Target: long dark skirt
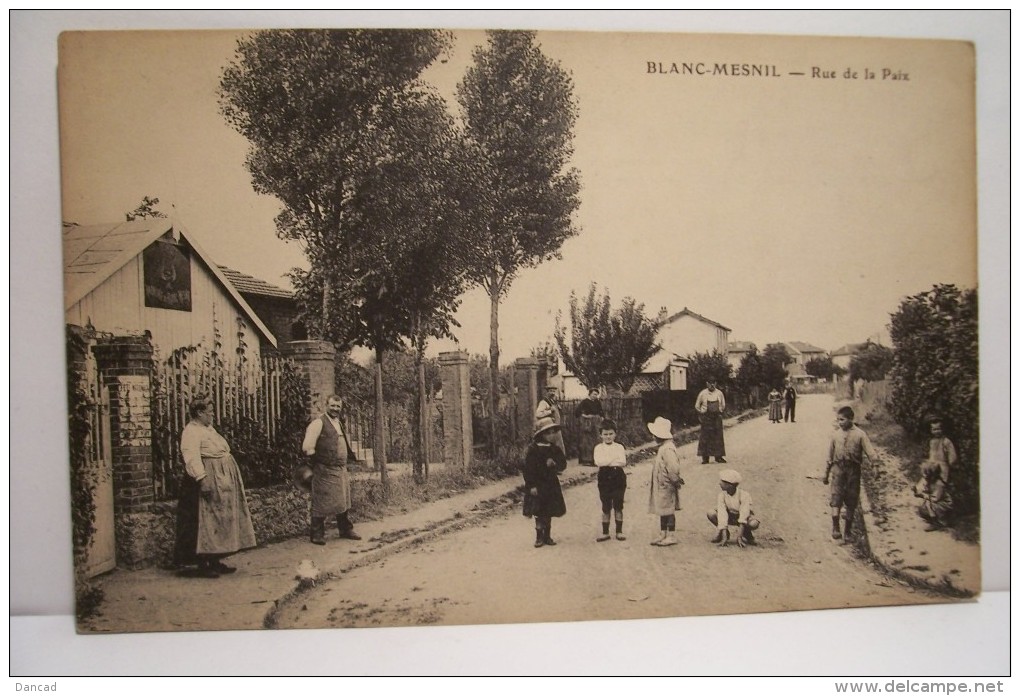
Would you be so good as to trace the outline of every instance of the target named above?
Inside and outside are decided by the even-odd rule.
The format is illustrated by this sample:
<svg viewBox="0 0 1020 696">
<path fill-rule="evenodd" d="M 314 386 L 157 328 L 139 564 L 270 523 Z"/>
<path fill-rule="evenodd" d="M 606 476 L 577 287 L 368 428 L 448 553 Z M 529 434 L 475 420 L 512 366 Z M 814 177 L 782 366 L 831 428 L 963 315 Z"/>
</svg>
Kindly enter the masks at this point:
<svg viewBox="0 0 1020 696">
<path fill-rule="evenodd" d="M 195 565 L 198 561 L 196 550 L 198 539 L 200 484 L 186 474 L 182 479 L 180 486 L 180 493 L 177 506 L 177 512 L 175 532 L 175 542 L 173 560 L 176 567 Z"/>
<path fill-rule="evenodd" d="M 580 417 L 578 456 L 579 464 L 594 464 L 594 458 L 593 453 L 595 447 L 599 442 L 599 428 L 601 421 L 600 416 L 588 415 Z"/>
<path fill-rule="evenodd" d="M 709 412 L 701 415 L 701 428 L 699 437 L 697 455 L 703 457 L 714 457 L 725 456 L 725 448 L 723 436 L 722 414 Z"/>
</svg>

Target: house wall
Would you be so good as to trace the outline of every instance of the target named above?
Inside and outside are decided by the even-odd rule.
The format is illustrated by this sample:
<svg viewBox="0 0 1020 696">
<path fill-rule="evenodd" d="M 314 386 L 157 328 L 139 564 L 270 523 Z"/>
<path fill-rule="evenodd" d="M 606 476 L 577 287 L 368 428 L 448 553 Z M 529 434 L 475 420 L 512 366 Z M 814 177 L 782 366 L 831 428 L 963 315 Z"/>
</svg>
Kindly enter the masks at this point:
<svg viewBox="0 0 1020 696">
<path fill-rule="evenodd" d="M 681 356 L 691 355 L 697 352 L 710 352 L 715 350 L 725 355 L 727 351 L 729 339 L 729 332 L 719 327 L 685 315 L 660 329 L 658 339 L 660 344 L 664 349 Z"/>
<path fill-rule="evenodd" d="M 200 344 L 211 349 L 215 340 L 214 328 L 219 330 L 220 353 L 233 357 L 239 345 L 239 332 L 250 355 L 259 354 L 260 339 L 259 334 L 216 278 L 204 265 L 196 254 L 191 254 L 192 312 L 145 307 L 141 255 L 134 258 L 65 313 L 66 323 L 83 326 L 90 322 L 98 331 L 113 333 L 117 335 L 138 334 L 146 330 L 150 331 L 153 345 L 158 347 L 160 355 L 164 360 L 175 348 Z"/>
<path fill-rule="evenodd" d="M 278 345 L 297 340 L 307 340 L 307 335 L 294 335 L 294 325 L 297 320 L 297 302 L 291 299 L 260 296 L 244 293 L 243 296 L 255 313 L 262 321 L 277 340 Z"/>
<path fill-rule="evenodd" d="M 734 374 L 738 371 L 741 363 L 744 357 L 747 353 L 745 352 L 732 352 L 727 354 L 727 359 L 732 369 Z"/>
<path fill-rule="evenodd" d="M 839 355 L 837 356 L 833 356 L 832 359 L 833 364 L 849 371 L 850 364 L 852 357 L 851 355 Z"/>
</svg>

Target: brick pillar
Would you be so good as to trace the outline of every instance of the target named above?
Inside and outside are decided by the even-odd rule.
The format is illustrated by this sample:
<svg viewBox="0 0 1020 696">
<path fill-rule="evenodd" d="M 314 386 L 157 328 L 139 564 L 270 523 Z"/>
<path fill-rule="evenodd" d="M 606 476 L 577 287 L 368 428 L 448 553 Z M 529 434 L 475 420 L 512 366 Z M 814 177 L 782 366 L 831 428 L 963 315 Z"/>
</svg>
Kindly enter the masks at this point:
<svg viewBox="0 0 1020 696">
<path fill-rule="evenodd" d="M 111 452 L 114 482 L 114 510 L 117 515 L 144 512 L 151 510 L 154 498 L 153 481 L 152 429 L 150 410 L 152 367 L 152 347 L 147 337 L 116 337 L 99 341 L 93 349 L 109 398 Z"/>
<path fill-rule="evenodd" d="M 294 362 L 309 380 L 310 407 L 309 419 L 316 413 L 324 413 L 327 397 L 335 392 L 335 348 L 330 342 L 313 340 L 285 342 L 280 348 L 281 354 Z"/>
<path fill-rule="evenodd" d="M 539 400 L 539 362 L 533 358 L 518 358 L 514 363 L 515 392 L 515 404 L 518 415 L 517 433 L 519 441 L 526 441 L 530 439 L 534 428 L 534 413 Z"/>
<path fill-rule="evenodd" d="M 443 401 L 444 460 L 449 467 L 466 468 L 472 463 L 473 443 L 472 418 L 468 356 L 467 351 L 441 352 L 439 358 L 441 373 Z"/>
</svg>

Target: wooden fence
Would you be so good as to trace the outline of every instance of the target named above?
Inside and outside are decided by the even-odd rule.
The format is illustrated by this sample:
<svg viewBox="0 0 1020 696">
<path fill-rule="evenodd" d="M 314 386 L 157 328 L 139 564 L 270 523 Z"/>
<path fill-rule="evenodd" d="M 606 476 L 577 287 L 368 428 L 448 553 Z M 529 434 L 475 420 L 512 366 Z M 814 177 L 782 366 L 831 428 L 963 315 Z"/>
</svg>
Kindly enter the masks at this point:
<svg viewBox="0 0 1020 696">
<path fill-rule="evenodd" d="M 216 427 L 222 431 L 251 433 L 258 443 L 268 449 L 276 447 L 282 435 L 293 436 L 293 433 L 281 433 L 281 419 L 287 406 L 284 402 L 284 381 L 299 378 L 297 368 L 289 361 L 276 356 L 266 356 L 259 360 L 235 360 L 192 352 L 176 354 L 164 363 L 158 363 L 153 378 L 152 412 L 154 467 L 154 494 L 156 501 L 171 498 L 177 495 L 177 482 L 183 470 L 179 439 L 188 420 L 191 401 L 200 396 L 208 397 L 214 406 Z"/>
</svg>

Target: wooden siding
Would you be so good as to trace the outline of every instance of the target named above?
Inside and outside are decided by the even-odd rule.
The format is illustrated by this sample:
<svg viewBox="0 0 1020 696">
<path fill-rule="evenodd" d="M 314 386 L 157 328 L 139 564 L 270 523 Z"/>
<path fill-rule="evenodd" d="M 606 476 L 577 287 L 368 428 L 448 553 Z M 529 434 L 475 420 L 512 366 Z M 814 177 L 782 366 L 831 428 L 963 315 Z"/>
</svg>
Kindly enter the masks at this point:
<svg viewBox="0 0 1020 696">
<path fill-rule="evenodd" d="M 239 318 L 244 323 L 240 328 L 248 353 L 253 356 L 259 355 L 259 336 L 234 301 L 195 254 L 191 256 L 192 312 L 151 308 L 144 305 L 141 255 L 137 256 L 66 312 L 66 323 L 84 326 L 90 322 L 97 330 L 117 334 L 139 334 L 147 329 L 164 360 L 175 348 L 201 344 L 211 349 L 214 341 L 214 326 L 220 333 L 221 352 L 233 356 L 238 346 Z"/>
</svg>

